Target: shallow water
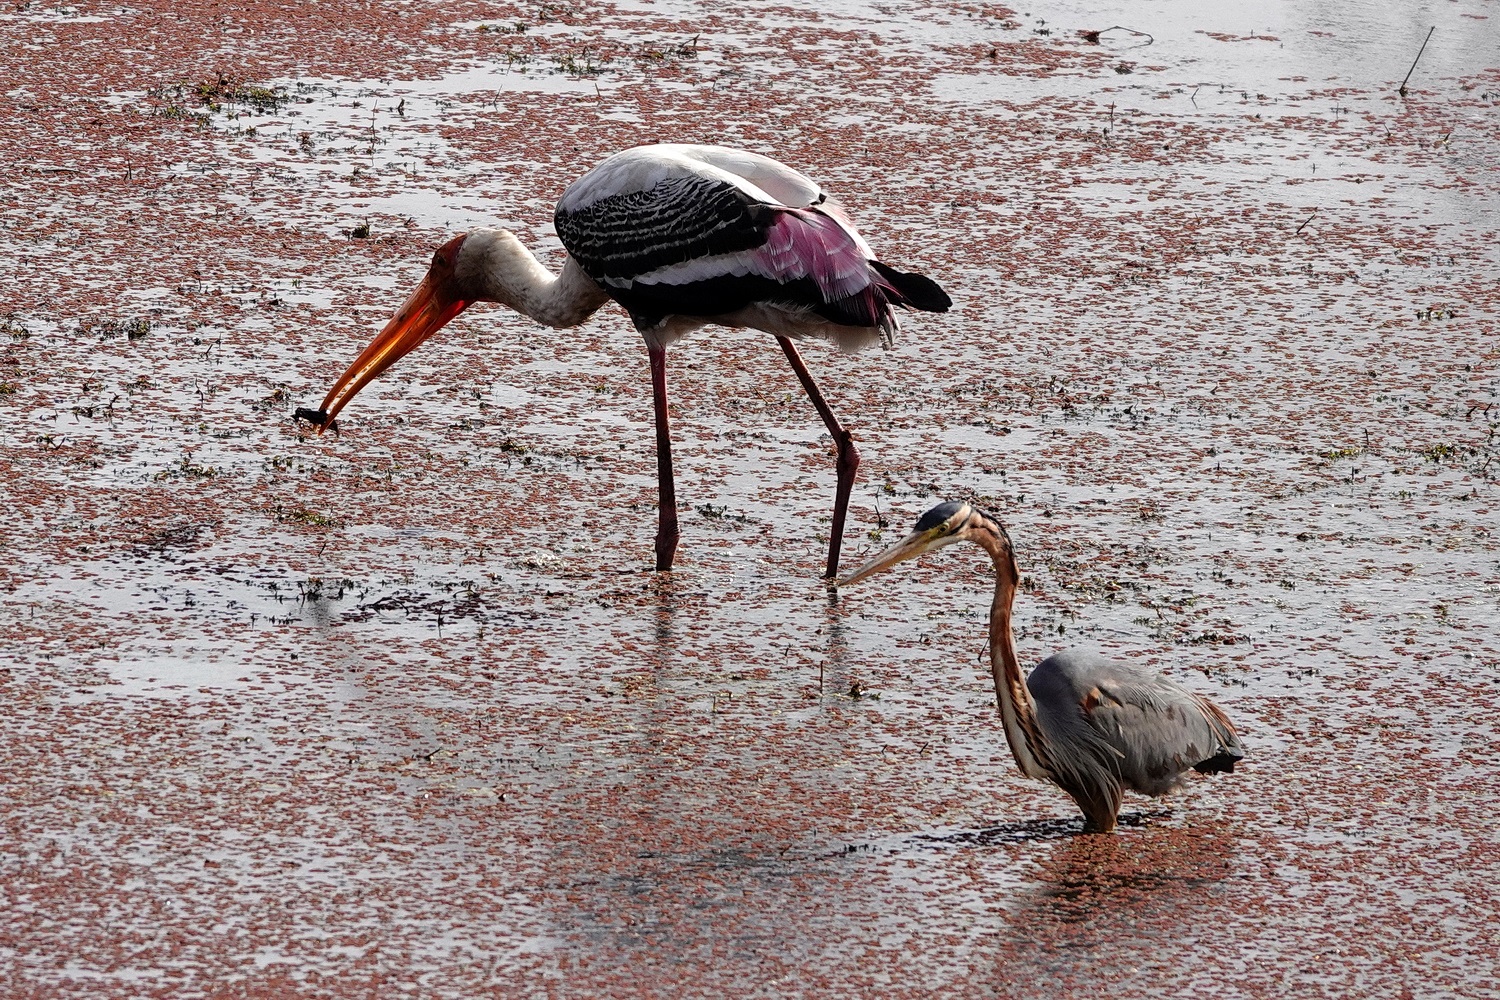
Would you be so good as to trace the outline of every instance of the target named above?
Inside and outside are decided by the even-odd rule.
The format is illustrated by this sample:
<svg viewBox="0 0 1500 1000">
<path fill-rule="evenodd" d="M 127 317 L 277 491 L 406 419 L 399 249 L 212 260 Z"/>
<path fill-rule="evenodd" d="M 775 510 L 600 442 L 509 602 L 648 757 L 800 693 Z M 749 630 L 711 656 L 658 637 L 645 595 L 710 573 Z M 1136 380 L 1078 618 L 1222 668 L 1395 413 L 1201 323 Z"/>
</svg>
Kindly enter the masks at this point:
<svg viewBox="0 0 1500 1000">
<path fill-rule="evenodd" d="M 0 582 L 6 760 L 0 970 L 17 995 L 512 995 L 987 996 L 1480 996 L 1494 949 L 1492 719 L 1500 673 L 1495 522 L 1497 134 L 1496 17 L 1481 3 L 1078 7 L 676 4 L 643 2 L 555 8 L 342 7 L 239 22 L 195 10 L 33 5 L 1 22 L 13 104 L 0 206 L 0 259 L 18 275 L 0 305 L 0 459 L 8 508 Z M 826 182 L 884 257 L 940 279 L 957 303 L 948 316 L 914 315 L 892 353 L 804 352 L 865 454 L 845 545 L 850 566 L 940 499 L 976 495 L 1010 526 L 1028 582 L 1016 623 L 1023 657 L 1081 643 L 1154 664 L 1225 706 L 1250 747 L 1244 767 L 1158 803 L 1134 798 L 1117 837 L 1084 837 L 1066 796 L 1018 776 L 998 726 L 982 647 L 990 578 L 982 554 L 959 548 L 842 592 L 819 581 L 834 476 L 827 435 L 762 335 L 706 330 L 673 351 L 671 376 L 684 535 L 676 573 L 649 574 L 656 482 L 644 351 L 617 310 L 561 335 L 495 309 L 473 310 L 359 396 L 334 436 L 295 424 L 418 280 L 433 245 L 474 224 L 511 226 L 556 265 L 550 208 L 565 182 L 619 146 L 668 138 L 762 148 Z M 220 75 L 283 90 L 272 106 L 196 96 Z M 1404 100 L 1393 91 L 1434 24 Z"/>
</svg>

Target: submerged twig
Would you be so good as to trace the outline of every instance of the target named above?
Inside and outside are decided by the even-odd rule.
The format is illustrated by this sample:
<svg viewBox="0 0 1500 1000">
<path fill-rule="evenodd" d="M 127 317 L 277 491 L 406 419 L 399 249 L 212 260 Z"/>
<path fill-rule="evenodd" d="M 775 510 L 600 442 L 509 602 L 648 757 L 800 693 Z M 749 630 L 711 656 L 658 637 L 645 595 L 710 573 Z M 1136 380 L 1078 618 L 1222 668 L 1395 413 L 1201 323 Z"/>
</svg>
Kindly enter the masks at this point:
<svg viewBox="0 0 1500 1000">
<path fill-rule="evenodd" d="M 1405 98 L 1407 92 L 1406 84 L 1425 50 L 1426 45 L 1435 31 L 1435 25 L 1429 28 L 1429 32 L 1421 46 L 1417 55 L 1398 89 L 1398 93 Z"/>
<path fill-rule="evenodd" d="M 1108 32 L 1118 30 L 1127 32 L 1134 35 L 1145 37 L 1148 45 L 1154 43 L 1154 35 L 1119 25 L 1115 25 L 1104 29 L 1079 31 L 1079 35 L 1087 42 L 1094 44 L 1099 44 L 1101 35 Z"/>
</svg>

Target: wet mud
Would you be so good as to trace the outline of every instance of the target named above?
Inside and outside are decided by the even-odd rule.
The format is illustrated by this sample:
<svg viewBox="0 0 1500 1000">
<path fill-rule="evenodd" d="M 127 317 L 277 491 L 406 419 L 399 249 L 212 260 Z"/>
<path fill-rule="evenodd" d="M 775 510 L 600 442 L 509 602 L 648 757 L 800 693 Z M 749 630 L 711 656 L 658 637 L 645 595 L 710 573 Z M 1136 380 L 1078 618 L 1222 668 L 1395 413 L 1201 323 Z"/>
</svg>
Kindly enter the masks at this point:
<svg viewBox="0 0 1500 1000">
<path fill-rule="evenodd" d="M 1478 997 L 1493 989 L 1497 927 L 1494 722 L 1500 691 L 1500 539 L 1496 539 L 1500 14 L 1491 3 L 1173 6 L 631 3 L 612 4 L 12 4 L 0 13 L 6 116 L 0 138 L 0 476 L 0 914 L 0 997 L 931 997 Z M 551 207 L 565 184 L 614 149 L 655 140 L 719 142 L 769 152 L 823 182 L 890 263 L 934 276 L 956 300 L 947 316 L 912 315 L 894 351 L 803 353 L 864 453 L 845 544 L 847 564 L 889 542 L 938 499 L 976 498 L 1008 524 L 1025 578 L 1016 627 L 1025 660 L 1078 643 L 1151 664 L 1221 704 L 1242 729 L 1247 760 L 1160 802 L 1131 797 L 1117 836 L 1086 836 L 1067 796 L 1015 772 L 982 656 L 991 578 L 983 553 L 953 548 L 843 593 L 820 581 L 834 481 L 831 441 L 769 337 L 710 329 L 668 352 L 683 539 L 673 574 L 651 574 L 655 475 L 647 354 L 618 309 L 560 334 L 498 309 L 473 308 L 366 391 L 321 435 L 304 417 L 420 277 L 434 245 L 474 225 L 506 225 L 557 266 Z"/>
</svg>

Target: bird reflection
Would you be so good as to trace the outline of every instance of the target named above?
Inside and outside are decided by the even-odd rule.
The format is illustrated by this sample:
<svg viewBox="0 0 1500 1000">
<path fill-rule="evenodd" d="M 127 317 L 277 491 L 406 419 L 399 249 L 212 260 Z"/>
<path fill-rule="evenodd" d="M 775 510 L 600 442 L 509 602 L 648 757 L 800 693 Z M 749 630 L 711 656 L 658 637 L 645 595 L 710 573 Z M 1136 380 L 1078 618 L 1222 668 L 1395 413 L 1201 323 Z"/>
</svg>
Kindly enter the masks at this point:
<svg viewBox="0 0 1500 1000">
<path fill-rule="evenodd" d="M 1032 889 L 1007 908 L 996 960 L 996 982 L 1025 983 L 1028 1000 L 1050 996 L 1082 996 L 1092 987 L 1114 991 L 1126 983 L 1156 984 L 1164 941 L 1180 941 L 1188 948 L 1215 924 L 1221 886 L 1232 874 L 1236 842 L 1217 831 L 1155 827 L 1138 834 L 1115 837 L 1064 837 L 1041 865 Z"/>
</svg>

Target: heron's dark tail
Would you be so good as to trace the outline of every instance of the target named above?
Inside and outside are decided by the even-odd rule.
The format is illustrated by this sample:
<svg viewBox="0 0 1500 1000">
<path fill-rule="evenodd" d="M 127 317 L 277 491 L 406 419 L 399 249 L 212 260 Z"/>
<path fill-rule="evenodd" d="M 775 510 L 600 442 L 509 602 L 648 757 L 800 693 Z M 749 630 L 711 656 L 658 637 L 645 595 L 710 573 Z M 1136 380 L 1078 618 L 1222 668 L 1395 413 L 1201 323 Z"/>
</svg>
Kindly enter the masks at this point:
<svg viewBox="0 0 1500 1000">
<path fill-rule="evenodd" d="M 1232 773 L 1237 762 L 1243 758 L 1243 752 L 1237 748 L 1233 750 L 1224 749 L 1213 757 L 1193 765 L 1193 770 L 1203 774 L 1218 773 Z"/>
<path fill-rule="evenodd" d="M 952 299 L 935 281 L 923 275 L 898 271 L 878 261 L 870 262 L 893 294 L 888 296 L 892 302 L 922 311 L 945 312 L 952 306 Z"/>
<path fill-rule="evenodd" d="M 1193 770 L 1202 773 L 1232 773 L 1237 762 L 1243 758 L 1244 752 L 1235 728 L 1223 711 L 1205 698 L 1195 695 L 1194 700 L 1211 726 L 1219 743 L 1218 752 L 1212 757 L 1193 765 Z"/>
</svg>

